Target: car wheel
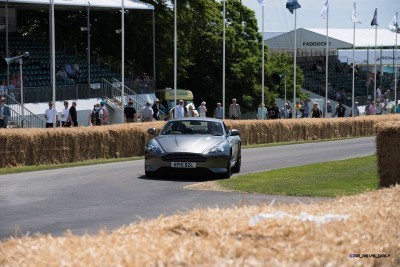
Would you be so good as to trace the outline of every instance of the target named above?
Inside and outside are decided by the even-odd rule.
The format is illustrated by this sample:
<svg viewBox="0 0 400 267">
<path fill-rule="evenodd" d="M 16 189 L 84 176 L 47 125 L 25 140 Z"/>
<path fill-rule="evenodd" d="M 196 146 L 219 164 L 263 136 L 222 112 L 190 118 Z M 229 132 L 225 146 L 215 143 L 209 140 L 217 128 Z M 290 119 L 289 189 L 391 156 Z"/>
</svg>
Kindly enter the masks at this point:
<svg viewBox="0 0 400 267">
<path fill-rule="evenodd" d="M 149 178 L 157 176 L 156 175 L 156 173 L 151 171 L 145 171 L 145 176 Z"/>
<path fill-rule="evenodd" d="M 236 163 L 232 170 L 233 172 L 238 173 L 240 172 L 241 166 L 241 154 L 239 151 L 239 155 L 237 157 Z"/>
<path fill-rule="evenodd" d="M 231 159 L 229 157 L 227 165 L 227 170 L 222 176 L 222 178 L 227 179 L 231 177 L 232 173 L 231 163 Z"/>
</svg>

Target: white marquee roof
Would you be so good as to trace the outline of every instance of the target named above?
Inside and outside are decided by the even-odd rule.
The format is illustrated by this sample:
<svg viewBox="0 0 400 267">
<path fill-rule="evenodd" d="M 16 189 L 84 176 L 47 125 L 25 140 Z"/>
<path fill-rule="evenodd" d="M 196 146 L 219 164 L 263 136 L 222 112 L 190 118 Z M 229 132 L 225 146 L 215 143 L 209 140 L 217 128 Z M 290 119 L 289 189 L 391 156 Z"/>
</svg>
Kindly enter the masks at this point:
<svg viewBox="0 0 400 267">
<path fill-rule="evenodd" d="M 82 7 L 100 8 L 107 9 L 121 9 L 122 5 L 122 0 L 54 0 L 55 7 L 73 8 Z M 7 1 L 9 6 L 16 6 L 14 5 L 23 6 L 29 6 L 34 7 L 39 5 L 44 6 L 49 6 L 52 2 L 49 0 L 0 0 L 0 2 L 6 3 Z M 151 5 L 137 0 L 124 0 L 124 9 L 143 9 L 152 10 L 155 8 Z"/>
<path fill-rule="evenodd" d="M 372 26 L 371 29 L 355 29 L 355 47 L 375 47 L 375 30 Z M 395 33 L 387 29 L 377 29 L 377 47 L 390 47 L 395 46 Z M 335 29 L 328 29 L 328 33 L 329 37 L 351 44 L 353 43 L 353 36 L 354 32 L 353 29 L 339 29 L 333 28 Z M 326 28 L 320 29 L 305 29 L 325 36 L 326 36 Z M 398 35 L 398 40 L 400 39 Z"/>
</svg>

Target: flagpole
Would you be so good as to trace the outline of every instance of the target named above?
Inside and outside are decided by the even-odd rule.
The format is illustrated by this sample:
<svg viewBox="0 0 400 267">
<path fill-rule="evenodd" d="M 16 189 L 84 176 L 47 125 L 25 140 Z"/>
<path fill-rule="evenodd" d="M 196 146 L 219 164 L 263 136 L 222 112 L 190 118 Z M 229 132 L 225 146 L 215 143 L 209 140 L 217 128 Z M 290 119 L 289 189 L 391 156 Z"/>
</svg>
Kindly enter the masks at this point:
<svg viewBox="0 0 400 267">
<path fill-rule="evenodd" d="M 56 109 L 56 86 L 55 65 L 55 24 L 54 19 L 55 21 L 54 6 L 54 0 L 51 0 L 51 72 L 52 84 L 52 88 L 53 100 L 52 98 L 53 106 L 53 111 L 57 110 Z M 56 112 L 53 112 L 53 128 L 57 127 L 56 126 L 56 120 L 57 116 Z"/>
<path fill-rule="evenodd" d="M 353 60 L 352 77 L 352 117 L 355 117 L 354 110 L 354 100 L 355 82 L 355 32 L 356 22 L 353 22 L 353 52 L 352 50 L 353 56 L 352 54 Z M 354 1 L 354 11 L 356 8 L 356 4 Z"/>
<path fill-rule="evenodd" d="M 329 35 L 328 31 L 329 17 L 329 8 L 327 8 L 326 13 L 326 60 L 325 58 L 326 63 L 325 70 L 326 68 L 326 73 L 325 91 L 325 117 L 327 113 L 328 89 L 328 62 L 329 56 L 328 58 L 329 52 Z"/>
<path fill-rule="evenodd" d="M 294 24 L 294 62 L 294 91 L 293 112 L 293 116 L 291 117 L 295 118 L 297 117 L 296 114 L 296 67 L 297 49 L 297 28 L 296 30 L 297 25 L 296 20 L 297 22 L 297 13 L 295 8 L 294 10 L 295 19 Z"/>
<path fill-rule="evenodd" d="M 121 26 L 122 30 L 121 35 L 122 40 L 121 43 L 121 89 L 121 105 L 122 111 L 124 110 L 125 95 L 124 90 L 125 82 L 124 84 L 125 76 L 125 62 L 124 64 L 125 58 L 125 22 L 124 24 L 125 16 L 125 9 L 124 0 L 122 0 L 122 4 L 121 21 Z M 124 112 L 123 112 L 121 112 L 121 123 L 124 123 Z"/>
<path fill-rule="evenodd" d="M 225 78 L 226 72 L 225 74 L 226 63 L 225 56 L 226 50 L 225 41 L 226 35 L 225 37 L 226 26 L 225 22 L 226 6 L 226 0 L 223 0 L 223 68 L 222 87 L 222 108 L 223 106 L 222 115 L 222 119 L 225 119 Z"/>
<path fill-rule="evenodd" d="M 265 48 L 263 37 L 264 39 L 264 5 L 262 5 L 262 99 L 261 104 L 262 116 L 262 120 L 264 120 L 265 116 L 265 111 L 263 106 L 264 102 L 264 88 L 265 76 L 264 71 L 265 73 L 265 68 L 264 63 L 265 65 L 264 52 L 264 46 Z"/>
<path fill-rule="evenodd" d="M 373 91 L 374 97 L 374 105 L 373 103 L 374 109 L 374 114 L 372 115 L 376 115 L 376 96 L 377 76 L 377 67 L 376 58 L 377 40 L 377 23 L 375 23 L 375 42 L 374 59 L 374 92 Z M 377 15 L 377 7 L 375 10 L 375 11 Z"/>
<path fill-rule="evenodd" d="M 177 94 L 176 96 L 177 90 L 177 0 L 174 0 L 174 105 L 173 103 L 174 111 L 174 117 L 176 117 L 176 116 L 175 108 L 177 104 Z"/>
<path fill-rule="evenodd" d="M 395 75 L 394 76 L 394 93 L 395 105 L 395 109 L 394 113 L 396 114 L 397 112 L 397 37 L 398 33 L 397 32 L 398 27 L 397 25 L 395 28 L 395 47 L 394 66 Z M 398 13 L 398 12 L 396 12 L 396 22 L 398 26 Z"/>
</svg>

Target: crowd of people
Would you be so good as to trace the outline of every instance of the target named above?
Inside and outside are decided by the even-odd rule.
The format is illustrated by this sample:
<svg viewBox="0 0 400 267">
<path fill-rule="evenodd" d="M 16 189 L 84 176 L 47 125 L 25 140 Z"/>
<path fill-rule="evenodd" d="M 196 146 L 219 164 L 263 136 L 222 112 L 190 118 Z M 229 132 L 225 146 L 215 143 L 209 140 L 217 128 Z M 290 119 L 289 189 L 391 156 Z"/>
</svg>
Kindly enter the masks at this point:
<svg viewBox="0 0 400 267">
<path fill-rule="evenodd" d="M 48 108 L 46 109 L 44 113 L 44 117 L 46 122 L 45 127 L 47 128 L 60 127 L 58 126 L 65 127 L 72 127 L 70 126 L 77 127 L 78 125 L 77 109 L 76 111 L 77 102 L 76 101 L 72 101 L 72 105 L 73 106 L 69 107 L 69 103 L 68 101 L 64 101 L 64 108 L 62 109 L 61 116 L 61 120 L 59 121 L 58 113 L 56 109 L 54 108 L 53 107 L 53 103 L 51 100 L 48 104 Z"/>
</svg>

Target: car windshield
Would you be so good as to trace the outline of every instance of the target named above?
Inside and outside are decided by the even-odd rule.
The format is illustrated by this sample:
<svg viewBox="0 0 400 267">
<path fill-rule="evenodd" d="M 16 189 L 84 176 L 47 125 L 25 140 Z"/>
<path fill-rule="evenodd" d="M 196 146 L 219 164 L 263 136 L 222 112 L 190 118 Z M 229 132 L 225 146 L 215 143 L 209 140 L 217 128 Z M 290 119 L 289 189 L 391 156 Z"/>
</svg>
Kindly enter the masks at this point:
<svg viewBox="0 0 400 267">
<path fill-rule="evenodd" d="M 162 135 L 179 134 L 191 135 L 198 134 L 205 135 L 222 136 L 223 132 L 221 123 L 217 122 L 208 121 L 192 120 L 183 120 L 181 121 L 171 121 L 167 123 L 160 134 Z"/>
</svg>

